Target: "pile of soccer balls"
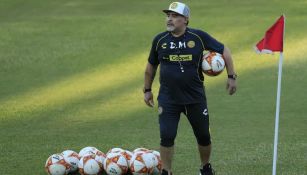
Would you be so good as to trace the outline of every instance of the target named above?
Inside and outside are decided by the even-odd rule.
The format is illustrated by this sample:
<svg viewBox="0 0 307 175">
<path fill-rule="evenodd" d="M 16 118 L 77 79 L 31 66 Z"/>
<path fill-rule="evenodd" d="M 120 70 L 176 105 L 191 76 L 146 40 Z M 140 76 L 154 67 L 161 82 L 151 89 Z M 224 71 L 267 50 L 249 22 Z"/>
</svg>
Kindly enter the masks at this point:
<svg viewBox="0 0 307 175">
<path fill-rule="evenodd" d="M 119 148 L 112 148 L 105 154 L 94 147 L 86 147 L 80 150 L 79 154 L 71 150 L 66 150 L 59 154 L 54 154 L 49 157 L 46 162 L 45 167 L 48 174 L 53 175 L 79 174 L 82 175 L 101 175 L 105 174 L 110 175 L 156 175 L 161 174 L 161 164 L 160 153 L 157 151 L 144 148 L 137 148 L 132 152 Z"/>
<path fill-rule="evenodd" d="M 202 64 L 202 69 L 205 74 L 211 76 L 216 76 L 218 75 L 224 70 L 225 66 L 225 62 L 223 57 L 224 56 L 216 52 L 209 52 L 204 54 Z"/>
</svg>

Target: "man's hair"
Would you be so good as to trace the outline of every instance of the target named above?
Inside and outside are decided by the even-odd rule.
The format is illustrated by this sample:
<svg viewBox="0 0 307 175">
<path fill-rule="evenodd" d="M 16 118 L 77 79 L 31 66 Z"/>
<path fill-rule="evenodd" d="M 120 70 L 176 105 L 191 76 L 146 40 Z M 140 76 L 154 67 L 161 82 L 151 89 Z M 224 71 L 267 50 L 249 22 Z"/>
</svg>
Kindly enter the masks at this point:
<svg viewBox="0 0 307 175">
<path fill-rule="evenodd" d="M 185 17 L 187 21 L 186 24 L 187 27 L 189 23 L 189 18 L 187 17 Z"/>
</svg>

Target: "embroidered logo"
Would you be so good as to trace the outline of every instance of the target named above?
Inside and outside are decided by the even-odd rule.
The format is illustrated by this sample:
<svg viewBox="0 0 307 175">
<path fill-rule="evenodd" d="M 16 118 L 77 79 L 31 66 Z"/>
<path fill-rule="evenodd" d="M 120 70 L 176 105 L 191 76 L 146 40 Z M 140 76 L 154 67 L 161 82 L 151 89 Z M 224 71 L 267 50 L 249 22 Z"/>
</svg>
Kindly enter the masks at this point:
<svg viewBox="0 0 307 175">
<path fill-rule="evenodd" d="M 176 9 L 178 5 L 176 2 L 173 2 L 170 6 L 171 9 Z"/>
<path fill-rule="evenodd" d="M 164 43 L 161 45 L 162 49 L 166 49 L 167 47 L 167 43 Z"/>
<path fill-rule="evenodd" d="M 194 48 L 195 46 L 195 42 L 191 40 L 191 41 L 188 42 L 187 45 L 189 48 Z"/>
<path fill-rule="evenodd" d="M 208 110 L 206 109 L 204 109 L 203 113 L 206 117 L 208 114 Z"/>
</svg>

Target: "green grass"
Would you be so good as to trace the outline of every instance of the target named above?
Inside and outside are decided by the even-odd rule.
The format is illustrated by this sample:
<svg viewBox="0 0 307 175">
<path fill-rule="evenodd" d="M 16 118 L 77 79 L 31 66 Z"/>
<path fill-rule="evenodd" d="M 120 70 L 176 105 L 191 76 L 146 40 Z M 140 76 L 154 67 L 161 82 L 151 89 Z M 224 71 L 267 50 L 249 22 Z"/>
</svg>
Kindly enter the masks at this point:
<svg viewBox="0 0 307 175">
<path fill-rule="evenodd" d="M 105 152 L 112 147 L 121 147 L 132 150 L 137 147 L 159 149 L 159 136 L 156 105 L 154 109 L 147 108 L 144 104 L 141 90 L 143 86 L 143 74 L 152 38 L 159 32 L 164 30 L 164 16 L 160 9 L 166 8 L 170 1 L 143 1 L 139 0 L 129 1 L 112 1 L 50 0 L 44 1 L 0 0 L 0 151 L 0 175 L 21 174 L 45 174 L 43 167 L 48 156 L 66 149 L 72 149 L 77 151 L 86 146 L 92 145 Z M 209 108 L 213 145 L 212 162 L 219 175 L 271 175 L 273 144 L 278 55 L 256 55 L 252 49 L 253 45 L 263 37 L 264 32 L 282 13 L 286 14 L 285 58 L 283 71 L 278 156 L 278 174 L 289 175 L 300 175 L 307 174 L 306 106 L 307 102 L 306 93 L 307 75 L 306 62 L 307 38 L 305 34 L 307 25 L 306 0 L 294 1 L 242 1 L 236 0 L 206 1 L 187 1 L 192 10 L 191 27 L 200 28 L 208 32 L 231 48 L 239 77 L 237 94 L 229 97 L 225 90 L 225 73 L 215 78 L 207 77 L 205 83 Z M 195 140 L 191 129 L 186 118 L 182 116 L 176 142 L 176 152 L 174 160 L 174 171 L 175 175 L 197 174 L 199 163 Z M 158 76 L 154 84 L 154 92 L 156 97 L 158 89 Z"/>
</svg>

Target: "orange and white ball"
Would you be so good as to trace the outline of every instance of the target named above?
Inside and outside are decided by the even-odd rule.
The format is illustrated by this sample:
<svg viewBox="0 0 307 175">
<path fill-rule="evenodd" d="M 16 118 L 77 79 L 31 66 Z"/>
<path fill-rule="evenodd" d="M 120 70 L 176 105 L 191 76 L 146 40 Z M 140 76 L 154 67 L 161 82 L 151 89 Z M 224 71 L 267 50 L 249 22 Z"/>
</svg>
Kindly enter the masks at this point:
<svg viewBox="0 0 307 175">
<path fill-rule="evenodd" d="M 149 151 L 149 149 L 145 148 L 136 148 L 136 150 L 135 148 L 133 152 L 134 154 L 139 153 L 145 153 Z"/>
<path fill-rule="evenodd" d="M 132 158 L 133 154 L 131 151 L 120 148 L 114 148 L 110 149 L 107 153 L 107 154 L 112 153 L 120 153 L 125 156 L 126 160 L 127 158 L 128 165 L 129 167 L 131 156 Z"/>
<path fill-rule="evenodd" d="M 162 163 L 161 159 L 160 154 L 159 152 L 154 150 L 151 150 L 149 151 L 155 155 L 154 164 L 152 175 L 160 175 L 162 172 Z"/>
<path fill-rule="evenodd" d="M 121 148 L 117 147 L 115 148 L 113 148 L 108 151 L 107 154 L 112 153 L 118 153 L 126 151 L 125 150 Z"/>
<path fill-rule="evenodd" d="M 64 157 L 60 154 L 53 154 L 48 158 L 46 162 L 45 167 L 46 170 L 49 175 L 64 175 L 68 174 L 71 166 L 65 161 Z"/>
<path fill-rule="evenodd" d="M 202 69 L 205 74 L 211 76 L 216 76 L 218 75 L 224 70 L 225 66 L 225 62 L 223 56 L 221 54 L 214 52 L 209 52 L 203 56 L 202 65 Z"/>
<path fill-rule="evenodd" d="M 128 171 L 128 162 L 125 156 L 120 152 L 112 152 L 108 153 L 104 162 L 104 168 L 105 172 L 109 175 L 123 175 L 127 173 Z"/>
<path fill-rule="evenodd" d="M 80 160 L 78 165 L 79 171 L 79 173 L 82 175 L 96 175 L 102 172 L 103 170 L 102 164 L 100 158 L 96 154 L 88 153 L 89 154 L 85 154 Z"/>
<path fill-rule="evenodd" d="M 65 161 L 70 165 L 70 169 L 69 172 L 74 172 L 78 170 L 78 166 L 79 160 L 80 159 L 78 155 L 79 154 L 74 151 L 70 150 L 66 150 L 61 153 L 61 154 L 64 158 Z"/>
<path fill-rule="evenodd" d="M 97 154 L 95 153 L 99 150 L 96 148 L 91 146 L 87 146 L 89 147 L 82 148 L 79 153 L 80 154 L 78 154 L 80 158 L 84 156 L 85 154 L 90 153 Z"/>
<path fill-rule="evenodd" d="M 149 152 L 142 153 L 139 152 L 134 154 L 130 161 L 130 170 L 133 175 L 144 175 L 151 174 L 153 171 L 154 166 L 155 162 L 155 155 Z"/>
</svg>

